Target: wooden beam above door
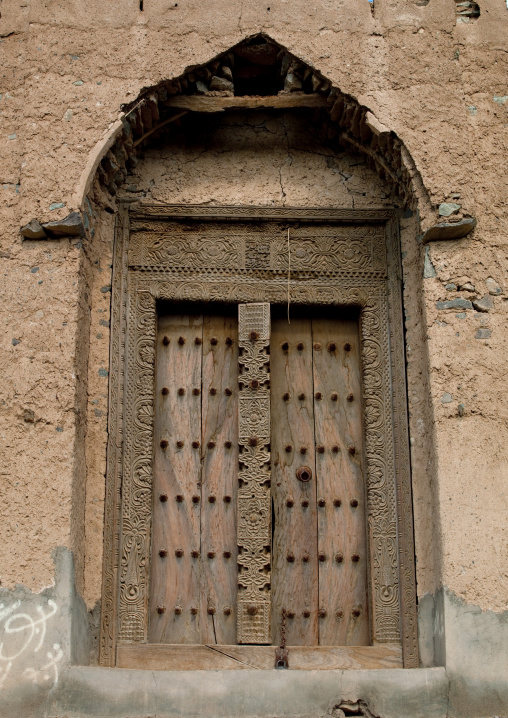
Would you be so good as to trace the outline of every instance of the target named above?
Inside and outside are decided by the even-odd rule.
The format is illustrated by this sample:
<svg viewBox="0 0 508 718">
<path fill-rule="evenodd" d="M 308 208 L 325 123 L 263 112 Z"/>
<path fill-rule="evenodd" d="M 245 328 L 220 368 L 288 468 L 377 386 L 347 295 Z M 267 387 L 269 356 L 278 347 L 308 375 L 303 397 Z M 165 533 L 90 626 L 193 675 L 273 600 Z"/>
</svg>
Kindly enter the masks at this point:
<svg viewBox="0 0 508 718">
<path fill-rule="evenodd" d="M 165 107 L 182 109 L 197 112 L 209 112 L 214 113 L 229 110 L 256 109 L 280 109 L 309 108 L 316 109 L 328 107 L 327 98 L 318 94 L 291 93 L 282 95 L 266 96 L 236 96 L 232 97 L 193 95 L 182 95 L 172 97 L 162 103 Z"/>
</svg>

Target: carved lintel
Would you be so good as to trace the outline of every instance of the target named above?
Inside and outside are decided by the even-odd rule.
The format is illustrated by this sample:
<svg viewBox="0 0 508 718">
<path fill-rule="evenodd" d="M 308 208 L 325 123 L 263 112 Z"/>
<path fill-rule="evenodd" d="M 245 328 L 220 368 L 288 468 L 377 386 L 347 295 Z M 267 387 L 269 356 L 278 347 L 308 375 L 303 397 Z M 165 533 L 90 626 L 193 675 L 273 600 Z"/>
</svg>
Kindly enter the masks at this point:
<svg viewBox="0 0 508 718">
<path fill-rule="evenodd" d="M 395 216 L 395 210 L 386 207 L 375 209 L 347 209 L 307 207 L 286 207 L 233 206 L 177 205 L 140 201 L 132 204 L 130 210 L 130 216 L 137 219 L 160 218 L 166 219 L 179 218 L 188 218 L 214 221 L 224 219 L 257 221 L 262 220 L 294 220 L 355 223 L 384 223 Z"/>
</svg>

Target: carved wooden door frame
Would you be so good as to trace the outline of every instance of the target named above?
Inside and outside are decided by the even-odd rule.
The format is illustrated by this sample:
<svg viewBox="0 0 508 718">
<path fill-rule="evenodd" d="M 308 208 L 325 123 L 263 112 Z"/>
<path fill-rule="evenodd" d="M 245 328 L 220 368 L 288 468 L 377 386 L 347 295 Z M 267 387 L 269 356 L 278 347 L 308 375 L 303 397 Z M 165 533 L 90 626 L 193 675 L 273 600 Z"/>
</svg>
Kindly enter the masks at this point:
<svg viewBox="0 0 508 718">
<path fill-rule="evenodd" d="M 291 303 L 355 307 L 359 309 L 363 387 L 363 410 L 369 558 L 369 604 L 373 645 L 398 643 L 402 648 L 404 667 L 418 667 L 415 576 L 410 465 L 408 438 L 398 213 L 394 210 L 356 210 L 242 207 L 208 207 L 135 203 L 124 203 L 119 212 L 115 238 L 112 291 L 108 442 L 100 664 L 115 666 L 117 644 L 147 644 L 147 628 L 152 498 L 155 344 L 158 300 L 286 303 L 288 290 L 287 249 L 279 227 L 313 227 L 319 245 L 319 228 L 334 226 L 337 232 L 332 245 L 324 239 L 315 251 L 295 246 L 291 261 Z M 238 231 L 222 234 L 210 253 L 189 252 L 184 241 L 171 253 L 164 252 L 164 230 L 168 221 L 191 222 L 207 227 L 229 224 Z M 261 225 L 275 231 L 255 237 L 248 231 Z"/>
</svg>

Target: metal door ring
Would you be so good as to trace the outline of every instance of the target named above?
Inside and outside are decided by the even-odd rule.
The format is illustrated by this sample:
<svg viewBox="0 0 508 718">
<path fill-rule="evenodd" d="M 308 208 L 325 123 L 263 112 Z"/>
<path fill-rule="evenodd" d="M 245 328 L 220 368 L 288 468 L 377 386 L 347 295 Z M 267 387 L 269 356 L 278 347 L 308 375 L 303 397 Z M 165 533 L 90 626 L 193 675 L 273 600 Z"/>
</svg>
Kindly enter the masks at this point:
<svg viewBox="0 0 508 718">
<path fill-rule="evenodd" d="M 312 478 L 312 471 L 310 467 L 306 466 L 300 466 L 296 471 L 296 475 L 299 480 L 304 483 L 309 482 Z"/>
</svg>

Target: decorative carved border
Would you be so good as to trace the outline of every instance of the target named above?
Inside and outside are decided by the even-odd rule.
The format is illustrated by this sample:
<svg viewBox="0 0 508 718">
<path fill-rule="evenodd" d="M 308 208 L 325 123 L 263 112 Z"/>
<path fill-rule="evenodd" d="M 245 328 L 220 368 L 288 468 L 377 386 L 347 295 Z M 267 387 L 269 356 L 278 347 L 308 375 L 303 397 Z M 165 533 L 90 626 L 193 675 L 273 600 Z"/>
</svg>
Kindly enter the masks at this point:
<svg viewBox="0 0 508 718">
<path fill-rule="evenodd" d="M 392 218 L 386 225 L 388 263 L 391 269 L 388 279 L 389 300 L 388 305 L 390 313 L 389 322 L 390 329 L 393 397 L 393 411 L 395 450 L 395 469 L 397 489 L 397 503 L 399 546 L 401 604 L 402 608 L 401 622 L 404 667 L 415 668 L 419 666 L 417 631 L 416 582 L 414 558 L 414 535 L 413 528 L 411 470 L 407 408 L 405 345 L 403 332 L 402 297 L 402 267 L 400 251 L 399 223 Z"/>
<path fill-rule="evenodd" d="M 177 217 L 210 220 L 258 220 L 262 219 L 275 220 L 338 221 L 352 223 L 376 222 L 383 223 L 393 218 L 396 214 L 395 210 L 385 208 L 373 209 L 360 209 L 308 208 L 283 207 L 235 206 L 191 206 L 138 202 L 130 204 L 130 216 L 134 219 L 163 218 L 173 218 Z"/>
<path fill-rule="evenodd" d="M 265 570 L 270 558 L 265 549 L 271 545 L 270 432 L 271 419 L 270 408 L 270 373 L 269 368 L 270 328 L 270 305 L 266 303 L 238 304 L 238 333 L 240 373 L 238 379 L 240 388 L 238 417 L 239 421 L 239 487 L 237 505 L 237 522 L 238 554 L 237 643 L 271 643 L 271 604 L 270 573 Z M 253 523 L 249 518 L 252 514 L 257 518 Z"/>
<path fill-rule="evenodd" d="M 291 286 L 291 302 L 359 307 L 364 390 L 364 426 L 370 562 L 370 596 L 373 642 L 378 643 L 402 642 L 406 666 L 417 663 L 415 597 L 411 499 L 408 456 L 404 369 L 400 315 L 400 274 L 398 270 L 398 237 L 392 228 L 397 224 L 391 212 L 316 210 L 316 218 L 350 221 L 389 221 L 387 232 L 389 281 L 371 276 L 346 277 L 336 275 L 299 277 Z M 149 579 L 152 474 L 154 363 L 157 299 L 284 303 L 287 299 L 287 281 L 277 273 L 248 274 L 232 271 L 210 273 L 206 271 L 183 272 L 174 268 L 163 271 L 130 271 L 115 300 L 122 307 L 128 294 L 128 307 L 125 432 L 123 449 L 122 526 L 120 535 L 114 532 L 110 552 L 119 568 L 118 600 L 109 582 L 104 586 L 106 611 L 102 617 L 101 663 L 113 666 L 116 641 L 114 603 L 118 602 L 118 641 L 146 642 L 146 622 Z M 205 208 L 210 219 L 218 216 L 244 220 L 246 216 L 258 218 L 257 208 L 245 208 L 245 215 L 237 208 Z M 203 208 L 157 208 L 155 216 L 203 217 Z M 123 378 L 112 353 L 111 380 L 122 394 Z M 308 211 L 284 209 L 285 218 L 308 218 Z M 118 424 L 111 420 L 111 445 L 119 446 Z M 107 516 L 119 512 L 112 499 L 113 490 L 109 490 Z M 262 208 L 263 217 L 279 218 L 281 211 Z M 116 480 L 108 463 L 108 485 Z M 121 255 L 128 239 L 126 233 L 117 239 L 123 245 Z"/>
<path fill-rule="evenodd" d="M 125 353 L 125 328 L 126 312 L 127 252 L 129 233 L 128 214 L 120 211 L 115 229 L 113 258 L 110 351 L 109 409 L 108 424 L 107 473 L 105 500 L 102 594 L 101 613 L 100 660 L 101 665 L 111 666 L 115 664 L 115 653 L 117 634 L 116 616 L 118 600 L 117 596 L 118 582 L 118 549 L 120 541 L 119 528 L 121 509 L 123 415 L 123 388 Z"/>
</svg>

